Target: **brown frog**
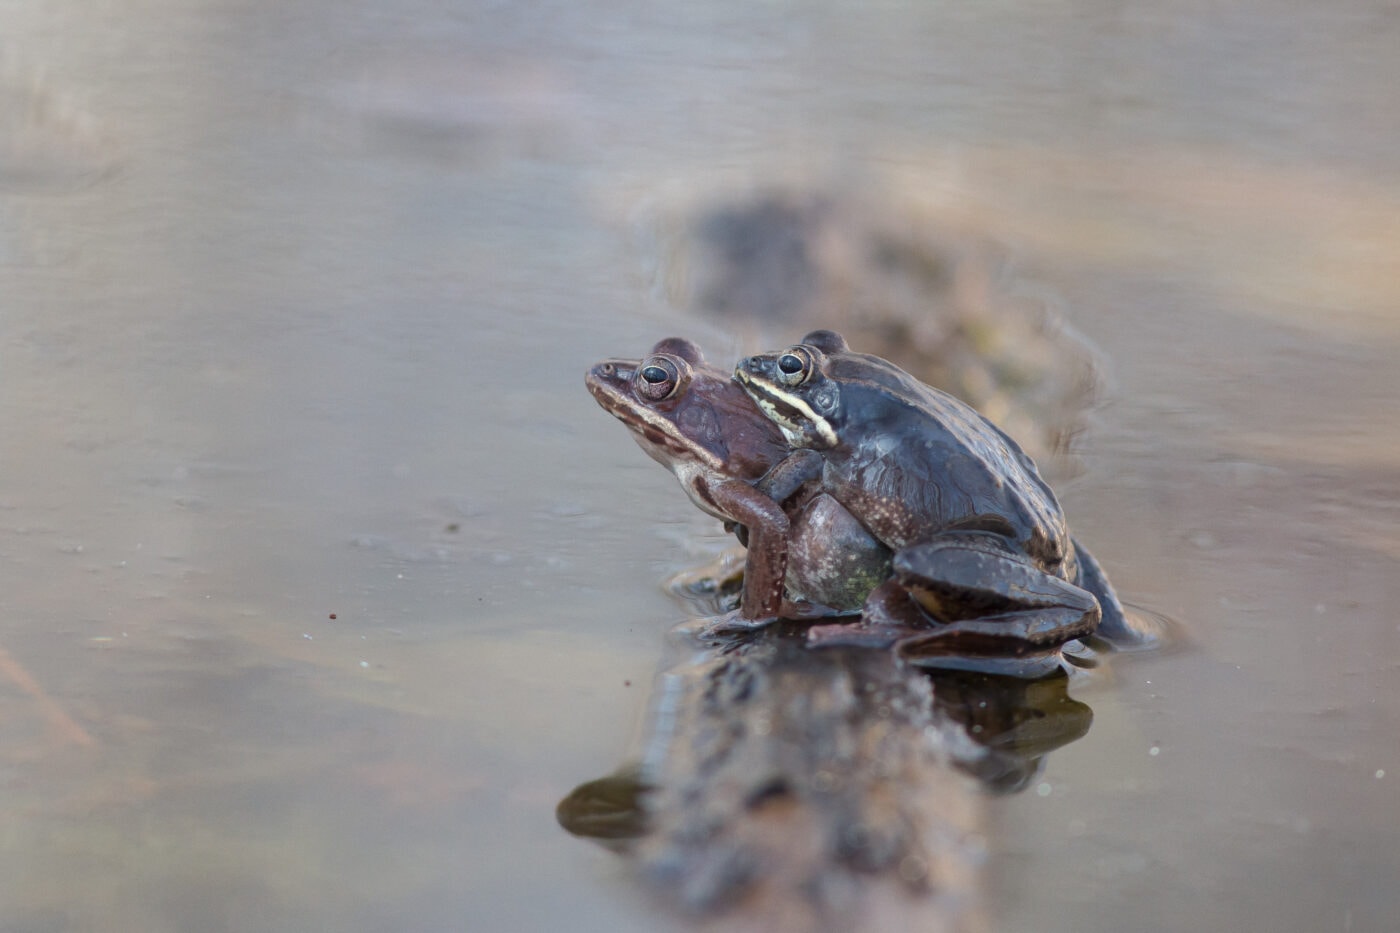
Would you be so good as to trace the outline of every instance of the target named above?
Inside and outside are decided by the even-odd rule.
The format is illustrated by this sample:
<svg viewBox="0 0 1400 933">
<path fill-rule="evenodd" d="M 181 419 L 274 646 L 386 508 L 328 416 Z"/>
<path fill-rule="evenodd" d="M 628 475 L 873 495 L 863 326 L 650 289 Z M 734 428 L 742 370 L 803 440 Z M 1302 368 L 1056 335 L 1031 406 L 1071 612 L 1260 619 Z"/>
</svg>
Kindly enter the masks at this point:
<svg viewBox="0 0 1400 933">
<path fill-rule="evenodd" d="M 624 422 L 645 452 L 671 470 L 696 506 L 734 528 L 747 549 L 741 606 L 713 628 L 753 628 L 780 618 L 806 619 L 857 612 L 871 589 L 890 576 L 890 552 L 829 495 L 814 487 L 776 426 L 764 416 L 728 372 L 706 363 L 698 346 L 685 338 L 666 338 L 655 345 L 647 359 L 612 359 L 594 365 L 585 378 L 586 385 L 602 407 Z"/>
</svg>

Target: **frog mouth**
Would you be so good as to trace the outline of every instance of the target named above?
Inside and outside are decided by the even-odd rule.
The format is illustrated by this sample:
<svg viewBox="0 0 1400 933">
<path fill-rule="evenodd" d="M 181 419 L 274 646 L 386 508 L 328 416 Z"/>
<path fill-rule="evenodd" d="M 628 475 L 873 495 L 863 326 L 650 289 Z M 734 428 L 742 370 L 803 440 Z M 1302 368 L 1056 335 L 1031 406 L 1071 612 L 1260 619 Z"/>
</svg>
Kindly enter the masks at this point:
<svg viewBox="0 0 1400 933">
<path fill-rule="evenodd" d="M 692 459 L 716 470 L 723 467 L 722 461 L 711 452 L 694 444 L 668 419 L 639 404 L 625 392 L 602 378 L 589 378 L 585 384 L 602 408 L 622 422 L 633 434 L 638 443 L 654 457 L 669 465 L 670 460 Z M 669 456 L 656 457 L 662 452 Z"/>
<path fill-rule="evenodd" d="M 775 423 L 793 446 L 807 446 L 813 437 L 819 439 L 825 447 L 837 446 L 836 432 L 830 422 L 819 414 L 801 397 L 786 391 L 774 383 L 742 368 L 735 369 L 735 378 L 745 389 L 768 418 Z"/>
</svg>

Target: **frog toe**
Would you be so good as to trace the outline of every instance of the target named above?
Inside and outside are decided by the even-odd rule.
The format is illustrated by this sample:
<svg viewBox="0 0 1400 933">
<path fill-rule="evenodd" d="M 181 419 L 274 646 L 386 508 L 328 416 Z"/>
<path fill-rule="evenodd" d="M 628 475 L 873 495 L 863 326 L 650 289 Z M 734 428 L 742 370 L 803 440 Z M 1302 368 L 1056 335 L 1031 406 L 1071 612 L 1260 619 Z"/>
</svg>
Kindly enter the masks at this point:
<svg viewBox="0 0 1400 933">
<path fill-rule="evenodd" d="M 767 627 L 780 620 L 775 616 L 768 616 L 757 618 L 748 618 L 744 616 L 741 609 L 736 609 L 720 616 L 707 620 L 696 633 L 696 637 L 703 641 L 722 639 L 753 632 Z"/>
<path fill-rule="evenodd" d="M 852 647 L 878 649 L 886 649 L 897 643 L 901 637 L 908 633 L 901 630 L 868 625 L 862 622 L 843 624 L 834 624 L 815 626 L 807 631 L 807 645 L 813 648 L 838 647 Z"/>
</svg>

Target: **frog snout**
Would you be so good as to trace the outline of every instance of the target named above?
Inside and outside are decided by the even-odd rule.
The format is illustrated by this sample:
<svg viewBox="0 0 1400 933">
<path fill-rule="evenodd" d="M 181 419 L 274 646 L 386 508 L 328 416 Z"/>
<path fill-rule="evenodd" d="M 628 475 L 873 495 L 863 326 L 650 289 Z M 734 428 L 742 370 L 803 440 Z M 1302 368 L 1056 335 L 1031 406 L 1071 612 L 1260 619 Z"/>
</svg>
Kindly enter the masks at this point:
<svg viewBox="0 0 1400 933">
<path fill-rule="evenodd" d="M 746 375 L 751 375 L 771 379 L 773 374 L 773 365 L 771 361 L 754 358 L 745 358 L 738 361 L 735 370 L 735 376 L 741 379 Z"/>
</svg>

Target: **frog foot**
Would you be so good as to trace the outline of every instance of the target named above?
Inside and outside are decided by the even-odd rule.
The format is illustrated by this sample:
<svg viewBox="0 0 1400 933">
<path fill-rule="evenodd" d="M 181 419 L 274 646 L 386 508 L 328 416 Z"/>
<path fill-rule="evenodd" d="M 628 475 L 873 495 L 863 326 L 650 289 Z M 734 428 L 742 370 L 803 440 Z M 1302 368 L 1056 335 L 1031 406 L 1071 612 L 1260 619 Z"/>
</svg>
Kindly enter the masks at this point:
<svg viewBox="0 0 1400 933">
<path fill-rule="evenodd" d="M 756 618 L 749 618 L 744 616 L 742 607 L 707 620 L 695 634 L 700 640 L 711 640 L 724 639 L 757 631 L 781 621 L 781 617 L 776 615 L 767 615 Z"/>
<path fill-rule="evenodd" d="M 860 620 L 852 623 L 819 625 L 810 629 L 806 635 L 809 647 L 833 647 L 838 646 L 880 648 L 889 648 L 905 638 L 931 631 L 931 621 L 913 600 L 906 588 L 894 581 L 888 581 L 872 591 L 867 599 Z"/>
<path fill-rule="evenodd" d="M 1044 646 L 1054 646 L 1095 632 L 1102 614 L 1095 595 L 1043 570 L 1023 556 L 976 536 L 952 535 L 906 548 L 894 555 L 895 578 L 929 617 L 943 624 L 902 643 L 901 654 L 927 646 L 930 652 L 942 652 L 948 645 L 978 653 L 1027 653 Z"/>
<path fill-rule="evenodd" d="M 815 626 L 807 632 L 807 645 L 813 648 L 840 647 L 855 647 L 879 649 L 886 649 L 898 643 L 903 634 L 897 629 L 884 629 L 857 622 L 858 623 L 836 624 Z"/>
<path fill-rule="evenodd" d="M 1159 647 L 1170 641 L 1173 622 L 1162 615 L 1140 608 L 1132 614 L 1127 613 L 1096 559 L 1077 539 L 1074 543 L 1077 559 L 1076 584 L 1094 595 L 1100 604 L 1102 615 L 1100 624 L 1094 635 L 1095 642 L 1114 650 L 1133 651 Z"/>
<path fill-rule="evenodd" d="M 895 646 L 899 654 L 910 661 L 955 655 L 1016 657 L 1058 651 L 1061 645 L 1093 629 L 1085 629 L 1082 612 L 1074 609 L 999 614 L 976 619 L 960 620 L 939 625 L 929 630 L 918 632 L 907 631 Z"/>
<path fill-rule="evenodd" d="M 834 617 L 860 615 L 862 609 L 838 609 L 819 603 L 802 600 L 792 600 L 784 598 L 777 617 L 785 620 L 800 621 L 816 621 Z"/>
<path fill-rule="evenodd" d="M 791 600 L 784 598 L 777 614 L 766 614 L 751 618 L 745 616 L 741 606 L 709 621 L 698 633 L 703 638 L 723 637 L 758 630 L 782 621 L 813 622 L 829 618 L 857 614 L 860 610 L 843 610 L 803 600 Z"/>
<path fill-rule="evenodd" d="M 1020 645 L 1013 651 L 1005 651 L 1005 645 L 989 653 L 981 653 L 973 646 L 949 633 L 950 637 L 942 639 L 924 636 L 903 639 L 895 644 L 895 653 L 905 662 L 921 668 L 973 671 L 1026 679 L 1038 679 L 1057 674 L 1067 665 L 1059 645 L 1041 646 Z"/>
</svg>

